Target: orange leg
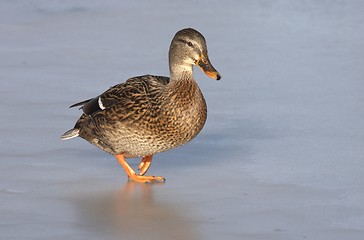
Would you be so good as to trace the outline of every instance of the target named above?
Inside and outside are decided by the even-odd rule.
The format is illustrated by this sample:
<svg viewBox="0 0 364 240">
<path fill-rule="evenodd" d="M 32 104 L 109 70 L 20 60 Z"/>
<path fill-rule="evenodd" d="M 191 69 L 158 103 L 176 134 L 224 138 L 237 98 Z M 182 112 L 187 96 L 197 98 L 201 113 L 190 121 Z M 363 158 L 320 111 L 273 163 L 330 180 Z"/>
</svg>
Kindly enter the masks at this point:
<svg viewBox="0 0 364 240">
<path fill-rule="evenodd" d="M 152 159 L 153 155 L 149 155 L 151 156 L 144 156 L 141 161 L 138 167 L 138 171 L 139 169 L 140 171 L 139 175 L 144 175 L 148 170 L 151 164 Z"/>
<path fill-rule="evenodd" d="M 159 182 L 165 182 L 165 180 L 163 177 L 159 176 L 147 176 L 137 175 L 133 169 L 129 166 L 125 159 L 123 154 L 117 154 L 115 156 L 118 161 L 124 169 L 127 174 L 129 179 L 138 182 L 146 183 Z"/>
</svg>

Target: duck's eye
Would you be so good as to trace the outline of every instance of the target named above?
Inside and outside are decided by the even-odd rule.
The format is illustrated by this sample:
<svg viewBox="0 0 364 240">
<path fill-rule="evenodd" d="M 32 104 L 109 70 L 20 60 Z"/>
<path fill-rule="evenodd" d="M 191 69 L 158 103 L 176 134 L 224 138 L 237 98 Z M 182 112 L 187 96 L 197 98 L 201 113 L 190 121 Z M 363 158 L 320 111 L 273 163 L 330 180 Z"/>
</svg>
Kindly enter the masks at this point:
<svg viewBox="0 0 364 240">
<path fill-rule="evenodd" d="M 193 46 L 192 42 L 188 41 L 187 44 L 188 46 L 192 47 Z"/>
</svg>

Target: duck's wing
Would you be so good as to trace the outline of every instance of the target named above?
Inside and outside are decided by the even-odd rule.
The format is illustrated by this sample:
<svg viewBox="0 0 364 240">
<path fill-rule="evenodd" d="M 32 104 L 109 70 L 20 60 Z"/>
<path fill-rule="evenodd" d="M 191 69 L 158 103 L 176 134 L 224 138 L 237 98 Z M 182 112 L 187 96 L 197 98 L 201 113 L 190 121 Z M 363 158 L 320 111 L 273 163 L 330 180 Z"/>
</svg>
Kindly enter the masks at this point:
<svg viewBox="0 0 364 240">
<path fill-rule="evenodd" d="M 71 105 L 70 108 L 73 107 L 80 106 L 84 113 L 88 115 L 93 115 L 98 112 L 113 108 L 117 106 L 119 109 L 123 109 L 126 111 L 130 111 L 135 108 L 139 108 L 146 104 L 152 96 L 157 96 L 163 87 L 169 83 L 169 78 L 162 76 L 145 75 L 143 76 L 134 77 L 129 79 L 124 83 L 116 85 L 110 88 L 99 96 Z"/>
</svg>

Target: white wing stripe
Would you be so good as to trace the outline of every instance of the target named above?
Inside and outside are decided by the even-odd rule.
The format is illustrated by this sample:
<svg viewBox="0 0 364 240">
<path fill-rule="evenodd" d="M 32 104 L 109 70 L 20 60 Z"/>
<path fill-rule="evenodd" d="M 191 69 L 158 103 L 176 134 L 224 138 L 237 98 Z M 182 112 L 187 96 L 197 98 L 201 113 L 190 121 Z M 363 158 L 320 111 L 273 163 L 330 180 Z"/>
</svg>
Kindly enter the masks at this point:
<svg viewBox="0 0 364 240">
<path fill-rule="evenodd" d="M 98 104 L 101 110 L 104 110 L 105 108 L 102 102 L 101 97 L 99 97 L 98 100 Z"/>
</svg>

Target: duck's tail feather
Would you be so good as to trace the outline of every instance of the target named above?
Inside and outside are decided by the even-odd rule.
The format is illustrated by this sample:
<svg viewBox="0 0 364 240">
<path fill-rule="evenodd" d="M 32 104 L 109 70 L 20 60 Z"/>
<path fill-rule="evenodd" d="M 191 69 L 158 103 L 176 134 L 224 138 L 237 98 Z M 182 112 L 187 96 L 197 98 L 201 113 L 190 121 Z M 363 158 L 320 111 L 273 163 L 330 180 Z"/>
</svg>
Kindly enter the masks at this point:
<svg viewBox="0 0 364 240">
<path fill-rule="evenodd" d="M 71 129 L 66 132 L 61 136 L 61 140 L 66 140 L 80 136 L 79 135 L 79 129 L 74 128 L 72 129 Z"/>
<path fill-rule="evenodd" d="M 92 98 L 81 102 L 76 103 L 70 106 L 69 108 L 72 108 L 78 106 L 82 106 L 91 101 L 92 100 L 94 99 Z"/>
</svg>

